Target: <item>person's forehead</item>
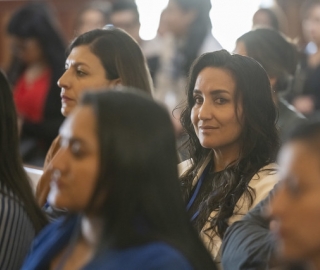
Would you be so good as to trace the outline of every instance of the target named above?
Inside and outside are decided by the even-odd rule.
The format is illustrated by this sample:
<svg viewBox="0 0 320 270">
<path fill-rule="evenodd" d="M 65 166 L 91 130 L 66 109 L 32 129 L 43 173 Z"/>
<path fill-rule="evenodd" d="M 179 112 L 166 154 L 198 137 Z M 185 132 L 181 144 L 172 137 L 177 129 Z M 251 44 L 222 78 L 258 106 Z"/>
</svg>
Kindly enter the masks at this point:
<svg viewBox="0 0 320 270">
<path fill-rule="evenodd" d="M 64 122 L 60 129 L 60 134 L 62 138 L 69 140 L 73 138 L 77 138 L 85 142 L 89 145 L 94 145 L 95 143 L 94 139 L 96 136 L 96 122 L 94 114 L 92 108 L 89 106 L 85 106 L 79 105 L 81 106 L 76 107 L 69 117 Z"/>
<path fill-rule="evenodd" d="M 99 63 L 100 65 L 100 61 L 98 57 L 93 53 L 88 45 L 79 45 L 81 46 L 77 46 L 72 49 L 66 61 L 66 63 L 70 64 L 83 63 L 84 63 L 89 66 L 95 66 Z"/>
</svg>

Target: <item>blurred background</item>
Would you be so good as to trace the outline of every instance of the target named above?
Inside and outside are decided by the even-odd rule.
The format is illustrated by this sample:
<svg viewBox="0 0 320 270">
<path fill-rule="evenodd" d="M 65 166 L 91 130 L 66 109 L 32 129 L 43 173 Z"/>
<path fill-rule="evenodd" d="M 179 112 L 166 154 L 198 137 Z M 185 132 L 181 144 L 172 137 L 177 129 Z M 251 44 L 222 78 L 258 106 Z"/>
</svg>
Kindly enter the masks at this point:
<svg viewBox="0 0 320 270">
<path fill-rule="evenodd" d="M 300 17 L 299 13 L 300 7 L 304 0 L 212 0 L 212 8 L 210 13 L 210 17 L 212 22 L 212 32 L 215 37 L 223 47 L 229 50 L 233 50 L 236 38 L 250 30 L 252 26 L 252 17 L 256 10 L 260 7 L 272 8 L 276 13 L 280 22 L 280 28 L 286 35 L 296 40 L 303 46 L 304 41 L 302 35 Z M 52 8 L 56 14 L 58 19 L 58 23 L 62 26 L 63 34 L 66 40 L 70 40 L 75 36 L 75 32 L 77 17 L 83 7 L 93 1 L 87 0 L 44 0 L 41 2 L 47 2 Z M 141 22 L 140 34 L 141 38 L 147 40 L 154 38 L 156 35 L 162 10 L 167 6 L 168 0 L 136 0 L 140 16 L 140 24 Z M 30 1 L 0 0 L 0 67 L 4 69 L 8 67 L 10 60 L 10 47 L 9 40 L 6 33 L 6 25 L 11 15 L 16 9 Z M 118 1 L 116 0 L 109 0 L 110 4 Z"/>
<path fill-rule="evenodd" d="M 308 0 L 98 0 L 42 0 L 38 1 L 0 0 L 0 67 L 7 75 L 13 90 L 15 103 L 19 118 L 21 144 L 20 148 L 22 157 L 25 163 L 41 167 L 49 147 L 58 133 L 59 127 L 62 122 L 60 92 L 57 81 L 64 71 L 65 54 L 67 46 L 76 37 L 85 32 L 110 24 L 123 29 L 133 37 L 141 47 L 149 67 L 154 87 L 154 97 L 165 105 L 172 116 L 176 131 L 179 146 L 186 140 L 179 120 L 182 107 L 185 101 L 185 88 L 188 72 L 193 60 L 203 53 L 223 49 L 233 52 L 239 37 L 255 28 L 266 27 L 285 35 L 295 44 L 296 50 L 306 55 L 305 60 L 297 61 L 298 65 L 294 64 L 291 74 L 286 74 L 291 83 L 282 92 L 287 93 L 285 99 L 306 116 L 311 116 L 320 110 L 320 52 L 320 0 L 303 12 L 305 4 Z M 258 49 L 269 51 L 264 49 L 265 41 Z"/>
</svg>

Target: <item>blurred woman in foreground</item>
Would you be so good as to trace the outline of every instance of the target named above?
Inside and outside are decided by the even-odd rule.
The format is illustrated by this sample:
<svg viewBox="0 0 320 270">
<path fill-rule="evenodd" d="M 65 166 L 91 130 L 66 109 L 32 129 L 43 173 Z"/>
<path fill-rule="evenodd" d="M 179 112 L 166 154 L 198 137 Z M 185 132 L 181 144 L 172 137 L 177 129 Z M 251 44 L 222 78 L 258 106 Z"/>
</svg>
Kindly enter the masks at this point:
<svg viewBox="0 0 320 270">
<path fill-rule="evenodd" d="M 67 208 L 70 213 L 69 218 L 63 218 L 49 225 L 36 240 L 32 252 L 25 262 L 23 269 L 151 269 L 202 269 L 215 269 L 215 265 L 188 220 L 180 193 L 177 168 L 177 158 L 173 128 L 170 118 L 165 109 L 158 105 L 147 96 L 136 91 L 122 90 L 118 89 L 103 92 L 88 93 L 84 96 L 79 107 L 74 110 L 64 123 L 60 131 L 60 150 L 52 163 L 51 189 L 48 197 L 50 204 L 58 208 Z"/>
</svg>

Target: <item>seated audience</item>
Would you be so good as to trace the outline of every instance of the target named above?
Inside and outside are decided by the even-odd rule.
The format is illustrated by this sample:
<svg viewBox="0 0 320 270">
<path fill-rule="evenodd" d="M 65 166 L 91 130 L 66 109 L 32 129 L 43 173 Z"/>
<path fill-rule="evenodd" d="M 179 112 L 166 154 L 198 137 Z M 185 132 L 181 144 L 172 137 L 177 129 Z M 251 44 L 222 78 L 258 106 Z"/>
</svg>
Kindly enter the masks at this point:
<svg viewBox="0 0 320 270">
<path fill-rule="evenodd" d="M 191 159 L 180 163 L 182 188 L 189 215 L 196 229 L 214 258 L 219 262 L 219 250 L 226 230 L 230 224 L 240 219 L 253 207 L 260 201 L 266 197 L 277 181 L 275 160 L 279 142 L 276 126 L 276 109 L 272 98 L 269 80 L 265 71 L 256 61 L 251 58 L 239 55 L 230 55 L 226 50 L 203 54 L 192 64 L 187 89 L 188 101 L 181 118 L 181 122 L 189 137 L 188 144 Z"/>
<path fill-rule="evenodd" d="M 314 123 L 305 123 L 301 126 L 296 127 L 287 138 L 279 154 L 279 164 L 280 170 L 279 174 L 281 181 L 268 197 L 247 214 L 244 219 L 233 224 L 226 232 L 222 249 L 222 262 L 224 270 L 249 269 L 271 269 L 285 265 L 289 269 L 319 269 L 319 252 L 320 240 L 318 230 L 320 223 L 318 216 L 320 201 L 318 203 L 320 191 L 319 179 L 320 175 L 319 168 L 320 154 L 320 122 Z M 303 263 L 298 262 L 306 260 L 314 266 L 310 268 L 305 268 Z M 270 231 L 271 226 L 274 232 Z M 280 242 L 277 244 L 277 237 Z"/>
<path fill-rule="evenodd" d="M 140 18 L 137 5 L 136 5 L 134 1 L 120 0 L 121 1 L 116 1 L 112 6 L 112 8 L 110 16 L 110 22 L 116 27 L 120 28 L 124 30 L 134 38 L 139 44 L 143 44 L 143 40 L 141 38 L 139 33 L 140 31 Z"/>
<path fill-rule="evenodd" d="M 152 78 L 154 79 L 155 74 L 159 67 L 159 53 L 163 50 L 162 45 L 162 41 L 158 38 L 150 41 L 144 40 L 140 37 L 140 17 L 137 5 L 134 1 L 120 0 L 113 4 L 111 13 L 110 18 L 110 22 L 116 27 L 120 28 L 124 30 L 135 39 L 141 48 L 143 53 L 146 58 L 147 62 Z"/>
<path fill-rule="evenodd" d="M 166 23 L 166 35 L 163 43 L 159 61 L 159 68 L 155 75 L 155 98 L 165 104 L 172 116 L 178 138 L 177 143 L 179 147 L 180 160 L 185 160 L 189 158 L 188 154 L 182 146 L 186 139 L 183 133 L 183 129 L 180 123 L 180 117 L 183 105 L 186 99 L 185 87 L 189 70 L 193 61 L 203 53 L 222 49 L 221 45 L 212 34 L 212 27 L 211 20 L 209 15 L 212 5 L 210 0 L 169 0 L 168 5 L 165 10 L 164 14 Z"/>
<path fill-rule="evenodd" d="M 278 32 L 271 29 L 264 28 L 260 28 L 246 33 L 237 39 L 236 44 L 235 52 L 239 54 L 251 57 L 260 63 L 266 71 L 270 80 L 271 87 L 273 98 L 278 108 L 279 112 L 277 123 L 281 139 L 283 139 L 286 133 L 291 127 L 307 120 L 306 118 L 284 99 L 292 93 L 293 83 L 298 61 L 298 53 L 294 45 L 289 42 Z"/>
<path fill-rule="evenodd" d="M 63 120 L 59 107 L 61 102 L 57 82 L 58 78 L 63 74 L 65 58 L 65 46 L 49 8 L 42 3 L 29 3 L 15 12 L 8 23 L 7 30 L 12 38 L 13 58 L 8 72 L 8 76 L 13 86 L 14 99 L 19 118 L 22 122 L 20 144 L 20 150 L 24 163 L 36 166 L 42 167 L 44 162 L 45 156 L 52 142 L 57 135 L 60 126 Z"/>
<path fill-rule="evenodd" d="M 60 130 L 60 150 L 52 161 L 52 165 L 50 171 L 52 175 L 49 202 L 57 208 L 67 208 L 70 214 L 68 218 L 64 217 L 46 227 L 34 242 L 33 248 L 22 269 L 96 269 L 134 269 L 138 270 L 161 269 L 183 270 L 200 269 L 216 269 L 215 265 L 190 223 L 186 214 L 178 182 L 177 158 L 173 128 L 169 115 L 164 108 L 153 101 L 149 95 L 136 90 L 118 89 L 86 94 L 79 105 L 68 117 Z"/>
<path fill-rule="evenodd" d="M 300 87 L 297 87 L 294 98 L 293 98 L 292 102 L 297 109 L 308 117 L 313 118 L 314 116 L 318 117 L 320 114 L 320 59 L 320 29 L 319 25 L 320 15 L 320 0 L 305 0 L 301 8 L 302 20 L 302 28 L 304 37 L 308 44 L 303 53 L 300 65 L 301 69 L 299 73 L 300 81 Z"/>
<path fill-rule="evenodd" d="M 140 48 L 136 42 L 127 34 L 123 31 L 113 27 L 108 27 L 105 29 L 100 29 L 89 31 L 78 37 L 72 42 L 69 48 L 65 72 L 59 80 L 58 84 L 61 88 L 61 92 L 62 104 L 61 111 L 64 116 L 68 116 L 77 104 L 81 93 L 87 89 L 107 88 L 120 84 L 127 86 L 133 86 L 151 95 L 152 89 L 152 82 L 143 56 Z M 47 196 L 50 190 L 50 176 L 48 170 L 51 161 L 60 148 L 60 136 L 58 136 L 53 143 L 47 155 L 43 175 L 39 181 L 37 189 L 36 196 L 41 207 L 45 206 L 47 214 L 53 218 L 55 217 L 55 213 L 50 206 L 46 204 Z"/>
<path fill-rule="evenodd" d="M 0 245 L 1 252 L 0 255 L 0 269 L 19 270 L 35 236 L 43 227 L 47 222 L 43 214 L 35 201 L 29 180 L 23 168 L 18 148 L 19 144 L 17 122 L 17 117 L 14 105 L 12 93 L 4 74 L 0 70 L 0 147 L 1 151 L 0 166 Z"/>
</svg>

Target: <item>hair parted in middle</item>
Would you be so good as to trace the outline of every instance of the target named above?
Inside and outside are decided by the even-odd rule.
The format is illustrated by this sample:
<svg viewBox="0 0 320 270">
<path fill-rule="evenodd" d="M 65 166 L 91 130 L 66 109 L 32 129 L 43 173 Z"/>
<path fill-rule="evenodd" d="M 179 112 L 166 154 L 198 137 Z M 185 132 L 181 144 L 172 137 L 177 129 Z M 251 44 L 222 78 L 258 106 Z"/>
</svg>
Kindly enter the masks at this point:
<svg viewBox="0 0 320 270">
<path fill-rule="evenodd" d="M 236 84 L 235 95 L 235 112 L 238 112 L 237 105 L 242 104 L 242 114 L 241 118 L 242 130 L 240 137 L 240 151 L 238 159 L 227 166 L 222 175 L 223 187 L 217 192 L 212 191 L 206 203 L 210 207 L 202 207 L 200 210 L 199 220 L 208 218 L 211 212 L 218 209 L 218 213 L 216 217 L 211 220 L 211 228 L 222 238 L 228 226 L 227 220 L 233 215 L 234 209 L 237 202 L 242 195 L 246 195 L 252 203 L 255 194 L 248 188 L 248 184 L 253 176 L 264 166 L 275 161 L 279 146 L 278 132 L 276 126 L 277 113 L 275 105 L 272 99 L 270 84 L 268 77 L 265 71 L 258 62 L 251 58 L 239 55 L 232 55 L 225 50 L 215 52 L 205 53 L 195 60 L 190 70 L 188 81 L 186 89 L 187 93 L 187 103 L 181 117 L 181 123 L 189 137 L 187 145 L 192 162 L 192 166 L 182 177 L 182 188 L 185 201 L 189 198 L 192 187 L 192 182 L 197 172 L 205 160 L 212 150 L 202 147 L 196 134 L 191 119 L 191 111 L 195 103 L 193 96 L 194 87 L 198 76 L 201 71 L 207 67 L 213 67 L 222 69 L 231 72 Z M 237 116 L 240 123 L 240 115 Z M 200 231 L 203 228 L 196 228 Z"/>
</svg>

